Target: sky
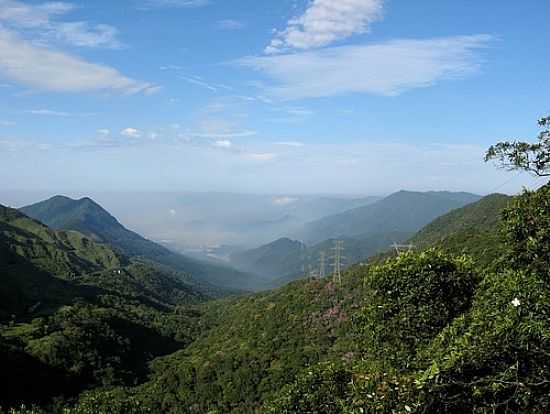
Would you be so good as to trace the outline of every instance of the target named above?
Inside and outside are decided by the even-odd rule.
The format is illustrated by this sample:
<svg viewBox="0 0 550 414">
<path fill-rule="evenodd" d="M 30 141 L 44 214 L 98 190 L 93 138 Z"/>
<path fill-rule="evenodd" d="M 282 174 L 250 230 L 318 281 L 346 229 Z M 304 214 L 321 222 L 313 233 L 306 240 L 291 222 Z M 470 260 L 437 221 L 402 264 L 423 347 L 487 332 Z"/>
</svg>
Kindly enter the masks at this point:
<svg viewBox="0 0 550 414">
<path fill-rule="evenodd" d="M 400 190 L 461 190 L 485 194 L 496 191 L 511 193 L 543 182 L 527 175 L 500 171 L 482 161 L 485 148 L 500 140 L 515 138 L 534 140 L 538 132 L 536 120 L 549 113 L 548 52 L 550 4 L 547 0 L 463 0 L 459 1 L 357 0 L 75 0 L 71 2 L 16 0 L 0 0 L 0 174 L 4 189 L 72 191 L 203 191 L 293 194 L 304 193 L 381 195 Z"/>
</svg>

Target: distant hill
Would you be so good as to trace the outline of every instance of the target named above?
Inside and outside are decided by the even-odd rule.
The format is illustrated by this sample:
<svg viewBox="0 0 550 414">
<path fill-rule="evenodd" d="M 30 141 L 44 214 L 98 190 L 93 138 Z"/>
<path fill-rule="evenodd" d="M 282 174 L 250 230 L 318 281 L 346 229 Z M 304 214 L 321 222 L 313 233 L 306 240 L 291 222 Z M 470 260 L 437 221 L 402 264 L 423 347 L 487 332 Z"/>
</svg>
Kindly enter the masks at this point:
<svg viewBox="0 0 550 414">
<path fill-rule="evenodd" d="M 474 257 L 481 264 L 488 264 L 501 255 L 503 247 L 500 242 L 499 231 L 500 215 L 513 198 L 502 194 L 492 194 L 476 202 L 455 210 L 438 218 L 419 231 L 419 232 L 409 241 L 420 249 L 433 246 L 438 246 L 455 253 L 466 253 Z"/>
<path fill-rule="evenodd" d="M 478 201 L 481 197 L 473 194 L 465 193 L 437 192 L 420 192 L 400 191 L 372 204 L 347 211 L 339 214 L 326 217 L 306 224 L 297 236 L 307 243 L 317 243 L 327 239 L 342 238 L 367 239 L 374 235 L 382 235 L 391 232 L 407 233 L 412 234 L 436 218 L 452 210 L 473 202 Z"/>
<path fill-rule="evenodd" d="M 282 238 L 268 244 L 254 249 L 230 255 L 231 263 L 236 267 L 243 270 L 256 273 L 272 279 L 299 272 L 302 267 L 305 263 L 306 247 L 303 243 L 286 238 Z"/>
<path fill-rule="evenodd" d="M 226 267 L 205 263 L 195 260 L 174 252 L 127 229 L 115 218 L 99 205 L 89 198 L 77 200 L 62 196 L 56 196 L 51 199 L 21 208 L 20 211 L 35 219 L 40 221 L 55 229 L 79 231 L 96 241 L 110 244 L 129 257 L 142 257 L 191 275 L 198 280 L 220 287 L 232 289 L 253 289 L 262 284 L 251 275 Z"/>
<path fill-rule="evenodd" d="M 277 287 L 306 276 L 306 272 L 319 275 L 321 263 L 321 256 L 325 255 L 325 271 L 327 276 L 331 273 L 333 261 L 332 256 L 335 239 L 326 240 L 309 247 L 300 242 L 285 238 L 273 242 L 257 248 L 231 255 L 231 262 L 235 267 L 261 275 L 268 279 L 271 286 Z M 377 253 L 387 250 L 393 242 L 407 239 L 411 233 L 389 232 L 384 234 L 378 234 L 362 239 L 345 238 L 341 239 L 344 243 L 344 258 L 343 263 L 344 267 L 360 262 Z"/>
</svg>

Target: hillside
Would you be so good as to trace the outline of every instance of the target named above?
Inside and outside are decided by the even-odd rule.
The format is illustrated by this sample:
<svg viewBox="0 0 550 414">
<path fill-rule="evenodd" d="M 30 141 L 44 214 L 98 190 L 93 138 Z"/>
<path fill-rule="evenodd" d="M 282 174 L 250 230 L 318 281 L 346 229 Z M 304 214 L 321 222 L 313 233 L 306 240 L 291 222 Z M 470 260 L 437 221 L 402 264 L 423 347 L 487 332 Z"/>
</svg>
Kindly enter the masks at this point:
<svg viewBox="0 0 550 414">
<path fill-rule="evenodd" d="M 413 234 L 436 218 L 452 210 L 476 201 L 481 197 L 467 193 L 433 192 L 422 193 L 418 192 L 400 191 L 372 204 L 347 211 L 343 213 L 331 216 L 306 224 L 299 234 L 299 238 L 309 243 L 317 243 L 327 239 L 344 238 L 367 239 L 371 236 L 385 234 L 393 232 Z"/>
<path fill-rule="evenodd" d="M 110 244 L 129 257 L 141 257 L 168 266 L 177 271 L 186 273 L 198 281 L 229 289 L 253 289 L 262 284 L 254 276 L 240 272 L 230 268 L 201 262 L 171 251 L 160 245 L 144 238 L 138 234 L 127 229 L 105 210 L 91 199 L 87 198 L 76 200 L 61 196 L 57 196 L 48 200 L 21 208 L 20 211 L 35 219 L 40 221 L 55 229 L 62 230 L 74 230 L 86 235 L 94 240 Z"/>
<path fill-rule="evenodd" d="M 4 401 L 42 402 L 59 394 L 59 384 L 66 384 L 75 369 L 79 386 L 73 391 L 66 385 L 61 400 L 70 414 L 109 412 L 114 414 L 158 412 L 179 413 L 319 413 L 334 414 L 370 412 L 427 413 L 500 412 L 500 406 L 511 412 L 545 413 L 550 406 L 548 372 L 548 317 L 550 310 L 548 230 L 550 226 L 550 186 L 515 198 L 501 214 L 499 241 L 507 246 L 497 257 L 500 267 L 479 266 L 473 259 L 435 248 L 404 253 L 383 262 L 354 265 L 344 273 L 341 285 L 328 278 L 299 280 L 274 291 L 206 303 L 153 310 L 145 304 L 131 305 L 112 293 L 95 306 L 74 304 L 56 311 L 45 320 L 19 321 L 15 325 L 1 327 L 0 347 L 7 355 L 8 374 L 16 369 L 13 361 L 39 374 L 25 379 L 38 382 L 61 373 L 61 378 L 50 385 L 26 398 L 18 379 L 10 384 L 14 389 Z M 440 219 L 420 233 L 437 244 L 464 229 L 490 231 L 507 199 L 497 194 Z M 85 343 L 86 359 L 74 351 L 74 343 Z M 145 327 L 152 329 L 146 342 L 135 336 Z M 144 360 L 152 362 L 147 370 L 143 363 L 144 352 L 155 352 Z M 84 388 L 90 391 L 70 399 Z M 170 338 L 176 342 L 161 342 Z"/>
<path fill-rule="evenodd" d="M 281 238 L 269 244 L 253 249 L 233 254 L 230 257 L 232 265 L 239 269 L 253 273 L 260 274 L 267 278 L 277 278 L 289 274 L 293 274 L 300 270 L 305 262 L 305 256 L 306 246 L 300 242 L 285 238 Z"/>
<path fill-rule="evenodd" d="M 3 271 L 2 296 L 7 299 L 2 304 L 18 303 L 17 310 L 22 311 L 25 305 L 32 306 L 39 302 L 52 301 L 66 304 L 71 292 L 77 296 L 76 291 L 87 297 L 100 292 L 89 287 L 93 287 L 106 291 L 113 291 L 136 297 L 143 297 L 162 303 L 192 302 L 203 299 L 204 295 L 169 272 L 163 272 L 137 260 L 128 259 L 105 244 L 98 243 L 75 231 L 55 231 L 14 209 L 0 206 L 0 267 Z M 5 313 L 13 311 L 16 308 L 0 306 Z M 44 311 L 46 307 L 43 302 L 36 310 Z"/>
<path fill-rule="evenodd" d="M 104 244 L 100 244 L 77 232 L 55 231 L 13 209 L 0 206 L 0 361 L 3 367 L 0 377 L 1 382 L 8 385 L 0 395 L 0 405 L 20 401 L 42 402 L 57 396 L 71 396 L 98 384 L 132 383 L 146 373 L 147 363 L 157 356 L 168 354 L 187 345 L 199 332 L 198 314 L 192 307 L 208 298 L 192 286 L 184 283 L 174 274 L 161 271 L 137 260 L 127 258 Z"/>
<path fill-rule="evenodd" d="M 355 266 L 346 272 L 341 287 L 328 280 L 311 279 L 295 282 L 275 291 L 204 305 L 204 316 L 212 327 L 187 348 L 153 362 L 150 380 L 137 387 L 100 391 L 83 397 L 77 407 L 93 407 L 97 410 L 112 406 L 114 400 L 129 401 L 152 412 L 192 412 L 249 413 L 422 413 L 527 412 L 541 414 L 550 409 L 547 354 L 550 350 L 547 337 L 550 290 L 548 286 L 550 192 L 548 188 L 520 196 L 504 214 L 502 240 L 510 248 L 502 257 L 508 267 L 487 273 L 468 258 L 449 255 L 437 249 L 406 253 L 380 264 Z M 474 221 L 494 221 L 478 216 Z M 490 196 L 482 205 L 499 198 Z M 489 211 L 477 205 L 478 211 Z"/>
<path fill-rule="evenodd" d="M 483 198 L 479 201 L 453 211 L 436 219 L 420 231 L 409 241 L 419 249 L 431 246 L 439 246 L 456 254 L 465 253 L 475 257 L 480 264 L 486 265 L 492 262 L 502 253 L 503 247 L 500 241 L 500 232 L 501 215 L 503 211 L 512 201 L 512 197 L 500 194 L 493 194 Z"/>
</svg>

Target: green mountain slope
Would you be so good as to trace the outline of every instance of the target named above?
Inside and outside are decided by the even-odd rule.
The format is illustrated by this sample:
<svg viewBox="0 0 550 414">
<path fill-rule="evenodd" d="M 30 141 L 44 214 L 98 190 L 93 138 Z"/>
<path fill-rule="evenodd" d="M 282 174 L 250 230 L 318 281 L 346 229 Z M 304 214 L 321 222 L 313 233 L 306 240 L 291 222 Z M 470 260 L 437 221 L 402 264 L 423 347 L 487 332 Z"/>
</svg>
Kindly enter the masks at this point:
<svg viewBox="0 0 550 414">
<path fill-rule="evenodd" d="M 255 289 L 261 284 L 254 276 L 243 273 L 230 268 L 202 262 L 173 252 L 158 244 L 146 239 L 134 232 L 127 229 L 105 210 L 91 199 L 87 198 L 76 200 L 61 196 L 57 196 L 48 200 L 32 205 L 21 208 L 20 211 L 42 222 L 55 229 L 64 230 L 74 230 L 80 232 L 97 241 L 107 243 L 115 247 L 129 257 L 142 257 L 191 275 L 196 280 L 212 284 L 219 287 L 233 289 Z"/>
<path fill-rule="evenodd" d="M 464 253 L 471 255 L 480 263 L 485 265 L 491 263 L 502 253 L 503 249 L 499 234 L 502 211 L 512 202 L 512 197 L 500 194 L 492 194 L 476 202 L 455 210 L 438 218 L 418 232 L 409 242 L 421 249 L 431 246 L 442 247 L 449 251 L 457 254 Z"/>
<path fill-rule="evenodd" d="M 98 293 L 98 289 L 156 301 L 160 303 L 174 303 L 200 300 L 205 296 L 179 279 L 176 274 L 171 274 L 135 260 L 130 260 L 105 244 L 98 243 L 75 231 L 55 231 L 16 210 L 0 206 L 0 267 L 3 271 L 2 295 L 6 300 L 4 304 L 12 302 L 19 305 L 4 308 L 3 312 L 25 311 L 24 306 L 32 306 L 39 302 L 43 303 L 36 309 L 45 310 L 44 302 L 69 303 L 71 299 L 80 294 L 86 297 Z"/>
<path fill-rule="evenodd" d="M 203 294 L 184 282 L 173 273 L 167 273 L 138 260 L 126 258 L 107 245 L 98 243 L 77 232 L 55 231 L 13 209 L 0 206 L 0 344 L 2 368 L 0 380 L 3 384 L 10 383 L 9 393 L 0 392 L 0 405 L 16 403 L 20 401 L 43 402 L 55 397 L 77 394 L 87 388 L 105 384 L 132 383 L 147 372 L 147 365 L 154 357 L 171 353 L 187 345 L 199 332 L 198 313 L 192 307 L 206 299 Z"/>
<path fill-rule="evenodd" d="M 433 192 L 424 193 L 401 191 L 373 204 L 347 211 L 343 213 L 327 217 L 307 224 L 300 233 L 298 237 L 309 243 L 316 243 L 324 240 L 337 238 L 346 238 L 367 239 L 374 235 L 385 234 L 391 232 L 407 233 L 412 234 L 436 218 L 452 210 L 476 201 L 481 197 L 467 193 Z"/>
<path fill-rule="evenodd" d="M 488 272 L 466 257 L 450 255 L 437 249 L 405 253 L 384 263 L 354 266 L 345 273 L 341 287 L 328 280 L 311 279 L 295 282 L 275 291 L 205 305 L 205 318 L 211 322 L 211 329 L 185 349 L 155 361 L 150 380 L 139 387 L 117 391 L 123 400 L 135 399 L 153 412 L 294 413 L 408 413 L 521 412 L 546 413 L 550 405 L 548 315 L 550 311 L 549 266 L 550 192 L 548 188 L 535 193 L 528 193 L 514 200 L 512 209 L 504 212 L 502 240 L 508 247 L 502 258 L 507 267 Z M 498 205 L 508 200 L 492 196 L 462 212 L 460 220 L 449 220 L 446 225 L 449 232 L 462 231 L 465 222 L 474 223 L 474 228 L 493 226 Z M 99 392 L 93 395 L 94 401 L 103 401 L 95 407 L 108 407 L 110 394 Z"/>
</svg>

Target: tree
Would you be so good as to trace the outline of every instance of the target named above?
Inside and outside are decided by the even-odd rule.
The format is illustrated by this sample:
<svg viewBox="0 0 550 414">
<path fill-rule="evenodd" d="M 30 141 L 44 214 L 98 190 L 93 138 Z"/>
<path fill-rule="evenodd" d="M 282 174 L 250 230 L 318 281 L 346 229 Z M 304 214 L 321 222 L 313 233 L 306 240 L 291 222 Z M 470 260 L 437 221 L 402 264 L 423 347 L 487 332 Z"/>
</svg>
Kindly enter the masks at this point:
<svg viewBox="0 0 550 414">
<path fill-rule="evenodd" d="M 543 130 L 538 136 L 538 143 L 532 143 L 517 141 L 504 141 L 490 147 L 487 151 L 485 157 L 485 162 L 495 160 L 500 167 L 509 170 L 523 170 L 534 174 L 540 177 L 545 177 L 550 176 L 550 116 L 539 119 L 538 124 Z"/>
</svg>

